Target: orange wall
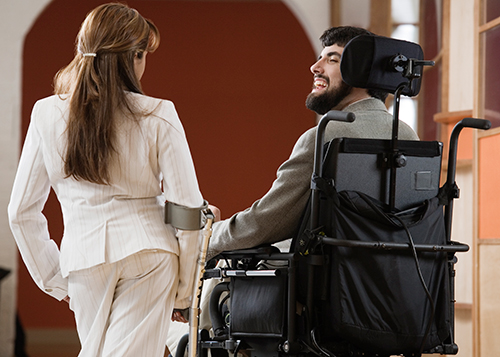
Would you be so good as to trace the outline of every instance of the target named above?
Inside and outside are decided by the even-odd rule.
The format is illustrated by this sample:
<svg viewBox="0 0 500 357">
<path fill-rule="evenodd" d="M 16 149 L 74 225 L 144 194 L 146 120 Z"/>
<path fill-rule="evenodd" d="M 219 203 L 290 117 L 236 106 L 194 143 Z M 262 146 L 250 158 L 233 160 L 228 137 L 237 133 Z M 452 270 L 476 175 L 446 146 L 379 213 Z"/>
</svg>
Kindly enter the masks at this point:
<svg viewBox="0 0 500 357">
<path fill-rule="evenodd" d="M 498 222 L 498 215 L 500 192 L 500 186 L 498 180 L 500 177 L 500 134 L 480 138 L 478 142 L 478 154 L 479 158 L 478 163 L 478 235 L 480 239 L 500 238 L 500 226 Z"/>
<path fill-rule="evenodd" d="M 209 202 L 220 207 L 224 218 L 246 208 L 269 189 L 279 165 L 288 157 L 297 138 L 308 128 L 314 125 L 315 115 L 304 107 L 305 97 L 311 88 L 312 77 L 308 69 L 316 56 L 301 26 L 285 5 L 278 1 L 153 1 L 132 0 L 127 3 L 155 22 L 162 35 L 160 48 L 148 57 L 147 69 L 142 82 L 146 94 L 173 100 L 185 127 L 203 194 Z M 72 59 L 76 34 L 87 12 L 104 1 L 54 0 L 42 13 L 27 35 L 24 49 L 22 126 L 24 136 L 32 107 L 36 100 L 52 94 L 52 76 Z M 20 262 L 18 305 L 20 316 L 25 328 L 61 328 L 74 326 L 72 313 L 64 303 L 60 303 L 39 291 Z M 52 236 L 58 242 L 62 234 L 62 222 L 57 201 L 51 196 L 45 210 Z"/>
</svg>

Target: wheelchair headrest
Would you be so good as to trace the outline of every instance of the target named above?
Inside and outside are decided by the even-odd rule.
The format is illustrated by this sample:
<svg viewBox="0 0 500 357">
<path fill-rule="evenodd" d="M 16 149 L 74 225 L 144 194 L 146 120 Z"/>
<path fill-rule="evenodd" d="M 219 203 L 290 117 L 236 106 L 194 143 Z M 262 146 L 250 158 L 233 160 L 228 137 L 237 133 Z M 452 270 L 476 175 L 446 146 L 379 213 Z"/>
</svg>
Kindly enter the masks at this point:
<svg viewBox="0 0 500 357">
<path fill-rule="evenodd" d="M 422 65 L 433 65 L 433 61 L 423 61 L 423 51 L 418 44 L 406 41 L 373 35 L 360 35 L 348 42 L 343 51 L 340 67 L 343 80 L 350 86 L 371 89 L 381 89 L 393 94 L 399 86 L 405 84 L 402 94 L 409 96 L 415 96 L 420 90 Z"/>
</svg>

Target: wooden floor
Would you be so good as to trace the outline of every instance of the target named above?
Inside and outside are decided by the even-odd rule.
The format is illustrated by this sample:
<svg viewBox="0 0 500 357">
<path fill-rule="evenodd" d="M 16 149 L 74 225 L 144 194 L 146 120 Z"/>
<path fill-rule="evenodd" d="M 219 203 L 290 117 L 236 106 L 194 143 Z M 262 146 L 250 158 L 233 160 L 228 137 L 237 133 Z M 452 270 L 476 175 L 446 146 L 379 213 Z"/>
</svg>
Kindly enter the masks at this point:
<svg viewBox="0 0 500 357">
<path fill-rule="evenodd" d="M 80 345 L 76 330 L 52 330 L 45 329 L 41 330 L 29 330 L 25 331 L 25 351 L 28 357 L 77 357 L 80 350 Z M 168 356 L 168 350 L 165 351 L 165 356 Z"/>
<path fill-rule="evenodd" d="M 76 357 L 78 354 L 80 349 L 79 346 L 60 345 L 54 344 L 56 345 L 50 345 L 46 344 L 44 345 L 35 345 L 27 347 L 26 351 L 29 357 Z"/>
<path fill-rule="evenodd" d="M 26 351 L 28 357 L 77 357 L 80 350 L 80 345 L 76 331 L 70 330 L 29 330 L 24 332 L 26 333 Z M 434 357 L 439 355 L 432 355 L 424 354 L 423 357 Z M 166 351 L 165 356 L 169 355 Z"/>
<path fill-rule="evenodd" d="M 80 348 L 80 344 L 75 330 L 29 330 L 25 331 L 26 337 L 26 352 L 29 357 L 75 357 L 78 355 Z"/>
</svg>

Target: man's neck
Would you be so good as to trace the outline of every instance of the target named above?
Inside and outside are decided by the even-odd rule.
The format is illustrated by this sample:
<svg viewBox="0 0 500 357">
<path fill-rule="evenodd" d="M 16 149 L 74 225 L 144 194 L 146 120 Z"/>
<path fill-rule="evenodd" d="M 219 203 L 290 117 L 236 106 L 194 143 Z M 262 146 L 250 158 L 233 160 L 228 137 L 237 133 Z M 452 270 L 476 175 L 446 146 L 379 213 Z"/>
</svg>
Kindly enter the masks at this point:
<svg viewBox="0 0 500 357">
<path fill-rule="evenodd" d="M 336 110 L 342 110 L 346 108 L 348 106 L 352 104 L 361 100 L 371 98 L 366 89 L 360 88 L 353 88 L 350 94 L 343 100 L 334 108 L 331 109 Z"/>
</svg>

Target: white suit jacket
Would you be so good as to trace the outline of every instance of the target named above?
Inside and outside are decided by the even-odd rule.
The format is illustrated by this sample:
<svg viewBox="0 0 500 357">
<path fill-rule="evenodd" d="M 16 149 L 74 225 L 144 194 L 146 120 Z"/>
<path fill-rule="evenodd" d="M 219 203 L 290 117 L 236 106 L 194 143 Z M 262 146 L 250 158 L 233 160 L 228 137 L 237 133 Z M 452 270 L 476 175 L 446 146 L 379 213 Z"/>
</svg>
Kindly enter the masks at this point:
<svg viewBox="0 0 500 357">
<path fill-rule="evenodd" d="M 153 114 L 143 117 L 138 123 L 124 116 L 119 118 L 117 129 L 117 158 L 109 168 L 111 175 L 111 185 L 100 185 L 65 177 L 63 166 L 66 121 L 69 101 L 53 96 L 40 100 L 35 104 L 14 184 L 8 210 L 11 229 L 27 268 L 39 287 L 53 297 L 61 299 L 67 295 L 67 277 L 71 271 L 85 269 L 104 263 L 112 263 L 145 249 L 160 249 L 179 255 L 179 287 L 175 306 L 181 309 L 188 306 L 199 246 L 199 231 L 177 231 L 171 226 L 163 223 L 163 204 L 165 200 L 189 207 L 199 207 L 203 203 L 185 133 L 172 102 L 128 92 L 129 98 L 140 108 Z M 61 205 L 64 224 L 64 232 L 60 249 L 50 237 L 46 219 L 41 212 L 52 186 Z M 163 193 L 160 185 L 163 178 Z"/>
</svg>

